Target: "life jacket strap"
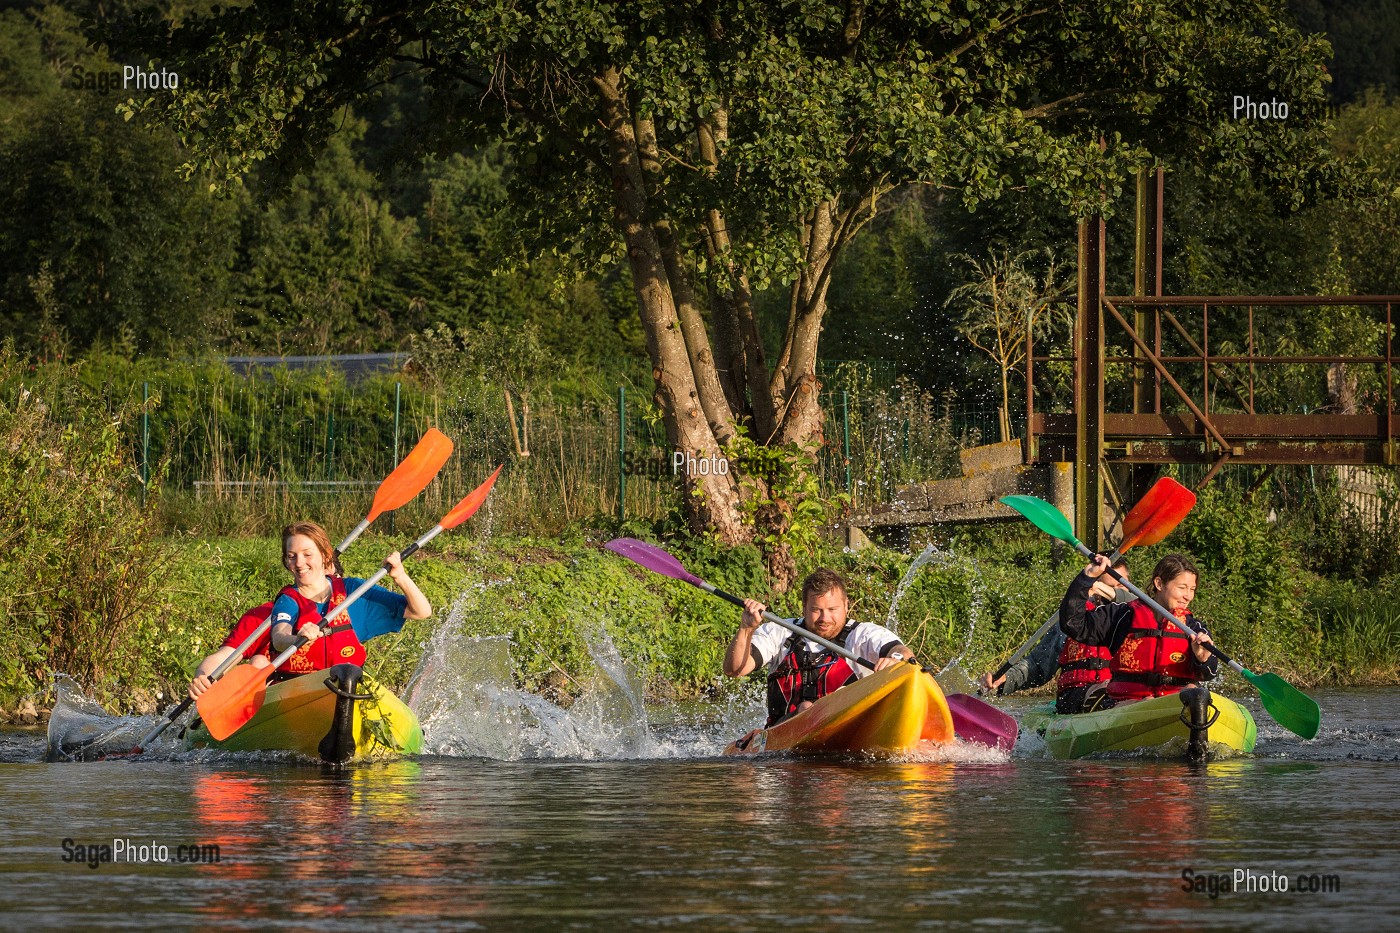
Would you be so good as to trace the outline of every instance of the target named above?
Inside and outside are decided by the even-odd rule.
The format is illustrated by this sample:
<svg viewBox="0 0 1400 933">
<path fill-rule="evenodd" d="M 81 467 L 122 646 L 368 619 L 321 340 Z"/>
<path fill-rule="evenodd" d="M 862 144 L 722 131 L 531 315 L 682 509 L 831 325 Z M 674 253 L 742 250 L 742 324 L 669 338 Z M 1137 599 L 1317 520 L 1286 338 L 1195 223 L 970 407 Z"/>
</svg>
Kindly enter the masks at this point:
<svg viewBox="0 0 1400 933">
<path fill-rule="evenodd" d="M 1060 665 L 1061 671 L 1090 670 L 1101 670 L 1109 668 L 1111 664 L 1111 658 L 1085 658 Z"/>
<path fill-rule="evenodd" d="M 1166 686 L 1173 687 L 1182 687 L 1191 685 L 1197 682 L 1191 679 L 1151 672 L 1131 672 L 1119 671 L 1114 673 L 1113 679 L 1125 682 L 1136 683 L 1155 688 Z"/>
</svg>

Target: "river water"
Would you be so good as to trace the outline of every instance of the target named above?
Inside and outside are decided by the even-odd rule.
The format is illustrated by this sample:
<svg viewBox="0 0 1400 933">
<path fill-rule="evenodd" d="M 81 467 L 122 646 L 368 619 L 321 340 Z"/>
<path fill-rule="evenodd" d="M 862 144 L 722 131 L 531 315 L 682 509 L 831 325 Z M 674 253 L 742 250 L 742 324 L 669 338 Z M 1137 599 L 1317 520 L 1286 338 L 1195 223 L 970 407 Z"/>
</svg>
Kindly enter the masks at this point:
<svg viewBox="0 0 1400 933">
<path fill-rule="evenodd" d="M 0 732 L 0 926 L 11 929 L 164 928 L 351 930 L 406 929 L 697 929 L 931 928 L 949 923 L 1011 929 L 1380 929 L 1400 926 L 1400 729 L 1400 690 L 1318 692 L 1325 718 L 1319 738 L 1305 743 L 1274 725 L 1253 702 L 1261 736 L 1255 755 L 1199 765 L 1147 759 L 1053 761 L 1025 738 L 1010 756 L 971 748 L 939 751 L 903 762 L 717 758 L 725 740 L 758 717 L 757 707 L 639 709 L 624 689 L 552 715 L 500 686 L 476 684 L 424 716 L 435 755 L 336 771 L 293 760 L 169 749 L 140 759 L 46 764 L 41 733 Z M 88 866 L 78 846 L 116 845 L 130 858 Z M 176 862 L 181 845 L 217 846 L 217 863 Z M 471 730 L 493 735 L 472 746 Z"/>
</svg>

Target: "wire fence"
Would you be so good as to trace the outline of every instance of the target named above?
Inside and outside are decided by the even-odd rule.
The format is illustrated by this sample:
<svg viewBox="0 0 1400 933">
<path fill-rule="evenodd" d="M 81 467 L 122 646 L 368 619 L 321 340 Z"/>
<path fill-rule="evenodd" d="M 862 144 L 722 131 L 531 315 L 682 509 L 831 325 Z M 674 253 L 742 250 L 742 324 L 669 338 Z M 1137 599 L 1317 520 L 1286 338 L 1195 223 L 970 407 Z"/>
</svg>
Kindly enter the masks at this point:
<svg viewBox="0 0 1400 933">
<path fill-rule="evenodd" d="M 447 502 L 471 487 L 496 463 L 506 463 L 500 492 L 536 507 L 547 500 L 550 512 L 565 521 L 597 514 L 656 519 L 676 507 L 680 485 L 663 421 L 646 388 L 622 383 L 609 395 L 582 393 L 569 398 L 513 392 L 483 383 L 437 391 L 393 377 L 370 377 L 351 382 L 329 375 L 310 378 L 272 369 L 250 377 L 212 369 L 201 378 L 146 380 L 126 392 L 144 402 L 134 441 L 143 490 L 158 472 L 165 495 L 190 495 L 203 504 L 259 496 L 316 496 L 373 486 L 389 472 L 429 426 L 439 426 L 454 439 L 456 451 L 429 501 Z M 893 378 L 822 393 L 826 438 L 818 459 L 818 475 L 824 494 L 850 493 L 857 508 L 885 500 L 902 484 L 957 475 L 959 449 L 997 438 L 997 412 L 954 404 Z M 109 384 L 108 392 L 119 397 L 123 390 Z"/>
<path fill-rule="evenodd" d="M 392 470 L 429 426 L 438 426 L 454 439 L 456 452 L 436 482 L 404 513 L 414 521 L 440 514 L 500 463 L 506 464 L 485 519 L 513 532 L 553 532 L 575 520 L 604 516 L 655 521 L 677 512 L 681 486 L 666 431 L 645 373 L 595 373 L 566 389 L 546 393 L 512 392 L 481 380 L 437 388 L 390 371 L 351 379 L 331 368 L 315 372 L 260 367 L 241 374 L 224 365 L 170 365 L 135 380 L 138 363 L 114 371 L 91 367 L 52 380 L 26 379 L 57 411 L 101 399 L 113 412 L 127 404 L 141 408 L 130 438 L 137 467 L 136 490 L 158 489 L 172 528 L 197 527 L 211 533 L 262 533 L 286 520 L 310 515 L 349 528 L 363 513 L 370 489 Z M 894 375 L 893 368 L 837 362 L 824 369 L 820 403 L 826 419 L 816 472 L 824 496 L 847 493 L 857 513 L 890 500 L 901 486 L 959 475 L 959 451 L 1002 439 L 997 410 L 962 402 L 951 392 L 937 396 Z M 1329 492 L 1348 515 L 1368 529 L 1393 526 L 1400 508 L 1394 469 L 1291 467 L 1270 471 L 1267 495 L 1280 512 L 1293 511 Z M 1225 470 L 1214 482 L 1247 488 L 1259 481 L 1260 471 Z M 1181 479 L 1193 485 L 1201 478 L 1185 465 Z M 1012 436 L 1024 429 L 1013 412 Z"/>
</svg>

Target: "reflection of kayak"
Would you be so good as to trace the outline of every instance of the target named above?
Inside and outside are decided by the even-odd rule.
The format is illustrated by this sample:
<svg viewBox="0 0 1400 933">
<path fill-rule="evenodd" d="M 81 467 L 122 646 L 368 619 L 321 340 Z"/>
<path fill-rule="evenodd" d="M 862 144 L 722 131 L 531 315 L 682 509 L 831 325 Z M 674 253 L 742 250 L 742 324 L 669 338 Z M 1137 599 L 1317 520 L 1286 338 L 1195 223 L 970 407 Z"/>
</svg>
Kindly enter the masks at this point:
<svg viewBox="0 0 1400 933">
<path fill-rule="evenodd" d="M 352 665 L 340 665 L 331 669 L 310 673 L 269 685 L 263 705 L 249 721 L 225 740 L 216 742 L 198 720 L 185 734 L 185 745 L 190 748 L 212 747 L 233 751 L 288 751 L 333 763 L 419 753 L 423 738 L 418 716 L 392 693 L 369 677 L 354 680 L 360 670 Z M 331 672 L 339 672 L 339 679 L 332 679 Z"/>
<path fill-rule="evenodd" d="M 910 752 L 921 739 L 945 743 L 953 741 L 953 723 L 944 695 L 934 679 L 915 664 L 900 664 L 865 677 L 815 702 L 812 706 L 767 729 L 759 731 L 746 744 L 732 743 L 724 753 L 730 755 L 780 751 L 803 754 L 880 752 L 888 755 Z"/>
<path fill-rule="evenodd" d="M 1059 758 L 1078 758 L 1098 752 L 1147 752 L 1174 757 L 1186 755 L 1191 732 L 1181 694 L 1170 695 L 1121 704 L 1107 710 L 1069 715 L 1056 715 L 1052 706 L 1038 707 L 1023 718 L 1023 727 L 1040 735 L 1052 755 Z M 1205 738 L 1211 754 L 1247 753 L 1253 750 L 1256 739 L 1256 725 L 1249 711 L 1234 700 L 1211 693 Z"/>
</svg>

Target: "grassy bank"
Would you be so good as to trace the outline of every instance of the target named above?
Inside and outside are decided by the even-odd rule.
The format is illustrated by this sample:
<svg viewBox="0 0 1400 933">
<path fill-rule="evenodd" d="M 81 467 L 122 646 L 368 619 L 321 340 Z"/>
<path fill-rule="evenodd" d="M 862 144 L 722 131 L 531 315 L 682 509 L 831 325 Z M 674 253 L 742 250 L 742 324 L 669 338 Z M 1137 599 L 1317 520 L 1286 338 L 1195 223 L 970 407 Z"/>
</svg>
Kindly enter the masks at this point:
<svg viewBox="0 0 1400 933">
<path fill-rule="evenodd" d="M 644 679 L 653 697 L 697 696 L 720 687 L 720 658 L 737 621 L 737 611 L 690 587 L 643 571 L 599 547 L 604 538 L 579 535 L 560 540 L 456 538 L 411 564 L 412 573 L 437 608 L 436 616 L 372 643 L 369 669 L 398 688 L 411 673 L 428 639 L 460 599 L 461 631 L 468 636 L 510 635 L 518 681 L 526 689 L 571 689 L 592 670 L 585 647 L 591 634 L 603 630 Z M 961 536 L 919 569 L 898 604 L 897 629 L 922 657 L 940 666 L 961 653 L 963 669 L 973 673 L 994 666 L 1051 613 L 1078 563 L 1054 565 L 1050 547 L 1040 536 L 1006 529 Z M 1260 598 L 1242 581 L 1221 573 L 1222 581 L 1204 579 L 1198 599 L 1201 614 L 1212 621 L 1219 643 L 1252 668 L 1277 672 L 1297 685 L 1400 683 L 1400 591 L 1391 580 L 1380 590 L 1311 577 L 1300 589 L 1295 612 L 1280 616 L 1276 605 L 1253 611 Z M 113 650 L 112 666 L 122 677 L 97 675 L 95 693 L 116 707 L 147 705 L 158 693 L 171 697 L 200 658 L 219 643 L 230 622 L 242 610 L 270 597 L 284 581 L 273 543 L 267 539 L 183 539 L 162 541 L 168 569 L 163 592 Z M 820 559 L 850 576 L 855 617 L 883 622 L 912 557 L 878 548 L 849 554 L 833 548 Z M 701 546 L 682 553 L 688 566 L 729 591 L 767 597 L 757 554 L 748 549 L 721 551 Z M 376 555 L 395 545 L 387 538 L 367 537 L 345 560 L 349 574 L 372 572 Z M 1136 553 L 1139 578 L 1145 575 L 1161 547 Z M 776 610 L 790 615 L 798 610 L 794 594 L 775 599 Z M 21 685 L 8 683 L 2 705 L 12 706 Z M 1226 689 L 1241 694 L 1249 688 L 1236 683 Z"/>
<path fill-rule="evenodd" d="M 296 514 L 343 530 L 364 514 L 364 495 L 335 497 L 338 505 L 282 498 L 190 499 L 188 516 L 172 524 L 160 503 L 168 459 L 143 476 L 126 439 L 147 403 L 134 397 L 121 404 L 93 396 L 71 380 L 60 393 L 0 345 L 0 595 L 0 708 L 43 690 L 56 670 L 67 673 L 119 708 L 142 708 L 181 692 L 189 672 L 243 610 L 270 598 L 285 581 L 271 529 Z M 564 687 L 588 671 L 587 637 L 601 628 L 658 695 L 694 696 L 717 685 L 722 654 L 738 612 L 689 587 L 644 572 L 600 548 L 615 528 L 574 485 L 574 512 L 552 497 L 521 473 L 507 474 L 480 515 L 411 565 L 439 613 L 372 647 L 371 669 L 398 687 L 410 673 L 427 638 L 462 594 L 461 627 L 466 635 L 508 635 L 516 641 L 517 679 L 527 688 Z M 1301 685 L 1400 683 L 1400 509 L 1390 499 L 1381 523 L 1363 524 L 1327 482 L 1309 484 L 1309 500 L 1274 516 L 1261 490 L 1254 505 L 1216 482 L 1165 545 L 1133 554 L 1134 574 L 1143 581 L 1156 558 L 1169 549 L 1190 553 L 1204 570 L 1197 605 L 1224 647 L 1253 669 L 1275 671 Z M 919 570 L 898 606 L 897 629 L 922 657 L 939 666 L 958 655 L 968 673 L 993 667 L 1050 614 L 1078 565 L 1055 563 L 1049 540 L 1023 524 L 965 529 L 940 543 L 955 556 L 933 560 Z M 856 617 L 883 622 L 913 557 L 876 548 L 851 554 L 826 544 L 819 553 L 798 556 L 802 573 L 824 563 L 850 575 Z M 753 548 L 722 549 L 689 537 L 669 543 L 694 570 L 730 591 L 769 599 L 781 613 L 797 614 L 797 594 L 771 594 Z M 379 557 L 443 513 L 432 489 L 401 514 L 396 537 L 366 537 L 346 558 L 350 573 L 370 573 Z M 624 526 L 628 534 L 649 535 L 678 523 L 666 519 L 632 520 Z"/>
</svg>

